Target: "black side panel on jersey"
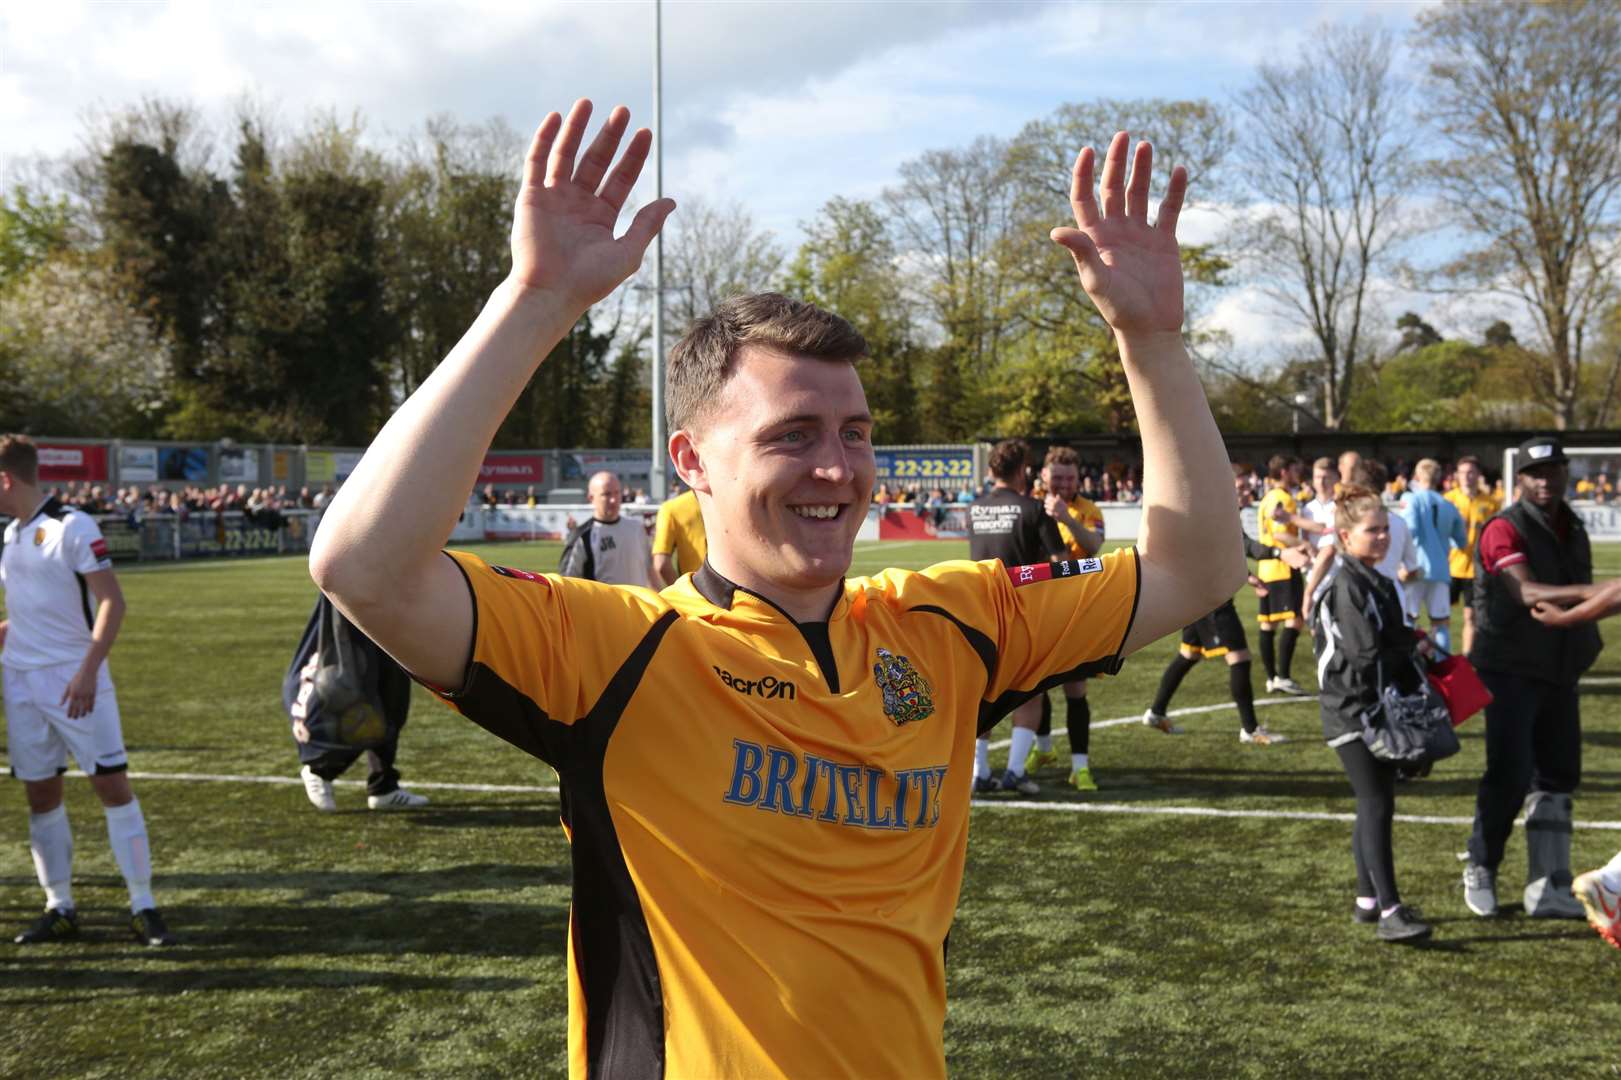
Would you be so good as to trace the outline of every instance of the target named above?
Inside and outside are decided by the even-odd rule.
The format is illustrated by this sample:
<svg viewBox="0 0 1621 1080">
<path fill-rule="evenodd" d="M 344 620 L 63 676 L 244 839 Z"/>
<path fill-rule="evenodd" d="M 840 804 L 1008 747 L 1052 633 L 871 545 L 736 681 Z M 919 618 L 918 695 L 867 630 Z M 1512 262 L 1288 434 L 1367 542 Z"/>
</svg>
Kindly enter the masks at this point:
<svg viewBox="0 0 1621 1080">
<path fill-rule="evenodd" d="M 657 963 L 645 917 L 618 840 L 604 787 L 603 762 L 612 734 L 664 636 L 679 616 L 673 609 L 661 616 L 612 678 L 590 713 L 573 726 L 575 755 L 558 771 L 569 796 L 572 834 L 574 954 L 584 993 L 588 1076 L 595 1077 L 663 1077 L 665 1065 L 663 998 Z"/>
<path fill-rule="evenodd" d="M 93 631 L 94 627 L 94 618 L 90 602 L 90 596 L 86 579 L 84 575 L 75 571 L 74 575 L 79 587 L 81 600 L 81 609 L 86 621 L 86 625 Z"/>
<path fill-rule="evenodd" d="M 617 838 L 602 778 L 605 752 L 619 720 L 642 679 L 662 639 L 679 614 L 671 609 L 652 625 L 610 680 L 588 714 L 571 725 L 552 720 L 535 702 L 481 663 L 472 663 L 464 689 L 452 697 L 471 720 L 519 748 L 553 765 L 561 780 L 561 815 L 570 828 L 573 887 L 571 927 L 574 961 L 583 988 L 588 1074 L 593 1077 L 663 1077 L 665 1065 L 663 1000 L 660 979 L 646 919 Z"/>
</svg>

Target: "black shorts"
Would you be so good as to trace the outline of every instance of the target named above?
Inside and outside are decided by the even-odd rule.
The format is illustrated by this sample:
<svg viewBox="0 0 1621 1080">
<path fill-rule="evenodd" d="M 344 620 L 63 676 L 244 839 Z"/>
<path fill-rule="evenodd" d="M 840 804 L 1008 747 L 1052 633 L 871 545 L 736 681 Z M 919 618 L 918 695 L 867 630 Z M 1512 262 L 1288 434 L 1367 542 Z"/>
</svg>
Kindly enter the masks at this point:
<svg viewBox="0 0 1621 1080">
<path fill-rule="evenodd" d="M 1304 590 L 1304 577 L 1300 571 L 1294 570 L 1286 580 L 1263 583 L 1268 590 L 1266 595 L 1259 598 L 1259 623 L 1264 630 L 1278 623 L 1301 617 L 1302 602 Z"/>
<path fill-rule="evenodd" d="M 1181 643 L 1181 653 L 1190 657 L 1212 658 L 1247 649 L 1247 640 L 1243 626 L 1232 601 L 1228 601 L 1203 618 L 1183 629 Z"/>
<path fill-rule="evenodd" d="M 1450 603 L 1454 606 L 1458 605 L 1461 600 L 1467 607 L 1472 601 L 1472 594 L 1473 578 L 1467 578 L 1451 577 L 1450 582 Z"/>
</svg>

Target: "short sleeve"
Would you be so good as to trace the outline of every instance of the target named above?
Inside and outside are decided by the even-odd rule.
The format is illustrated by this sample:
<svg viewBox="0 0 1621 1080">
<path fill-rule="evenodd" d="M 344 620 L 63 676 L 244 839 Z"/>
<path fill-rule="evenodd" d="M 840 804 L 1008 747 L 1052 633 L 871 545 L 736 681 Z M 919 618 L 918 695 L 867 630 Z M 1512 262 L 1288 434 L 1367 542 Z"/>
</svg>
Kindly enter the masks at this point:
<svg viewBox="0 0 1621 1080">
<path fill-rule="evenodd" d="M 67 517 L 64 531 L 65 553 L 76 574 L 84 574 L 113 569 L 107 544 L 98 525 L 91 516 L 81 513 L 73 513 Z"/>
<path fill-rule="evenodd" d="M 994 700 L 1008 692 L 1028 691 L 1056 679 L 1064 681 L 1093 674 L 1113 673 L 1135 614 L 1138 595 L 1138 559 L 1134 547 L 1099 557 L 1007 568 L 994 561 L 975 565 L 988 568 L 990 635 L 997 648 L 997 664 L 985 699 Z"/>
<path fill-rule="evenodd" d="M 676 540 L 674 536 L 674 500 L 666 500 L 660 507 L 657 513 L 651 553 L 669 555 L 676 553 Z"/>
<path fill-rule="evenodd" d="M 555 766 L 560 755 L 558 724 L 565 728 L 588 714 L 632 652 L 670 610 L 645 591 L 641 593 L 589 581 L 492 565 L 465 552 L 446 552 L 465 576 L 474 605 L 474 640 L 467 672 L 460 690 L 436 692 L 474 722 Z"/>
<path fill-rule="evenodd" d="M 1496 574 L 1506 567 L 1529 561 L 1523 540 L 1518 532 L 1506 518 L 1495 518 L 1484 527 L 1480 538 L 1477 557 L 1488 573 Z"/>
</svg>

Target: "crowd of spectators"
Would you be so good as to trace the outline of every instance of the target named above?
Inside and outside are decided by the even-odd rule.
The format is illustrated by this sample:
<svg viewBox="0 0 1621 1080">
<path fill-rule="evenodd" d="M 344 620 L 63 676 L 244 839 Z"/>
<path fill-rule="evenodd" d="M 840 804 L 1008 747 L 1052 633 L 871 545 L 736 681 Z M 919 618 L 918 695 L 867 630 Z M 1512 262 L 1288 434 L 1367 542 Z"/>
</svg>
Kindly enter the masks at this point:
<svg viewBox="0 0 1621 1080">
<path fill-rule="evenodd" d="M 88 482 L 70 482 L 45 489 L 47 494 L 90 514 L 123 516 L 135 520 L 154 515 L 168 514 L 184 516 L 196 513 L 239 511 L 256 518 L 278 515 L 289 509 L 320 509 L 336 494 L 332 484 L 315 488 L 305 486 L 294 492 L 286 485 L 251 487 L 244 483 L 234 484 L 224 483 L 211 487 L 188 484 L 176 489 L 159 484 L 114 487 Z"/>
</svg>

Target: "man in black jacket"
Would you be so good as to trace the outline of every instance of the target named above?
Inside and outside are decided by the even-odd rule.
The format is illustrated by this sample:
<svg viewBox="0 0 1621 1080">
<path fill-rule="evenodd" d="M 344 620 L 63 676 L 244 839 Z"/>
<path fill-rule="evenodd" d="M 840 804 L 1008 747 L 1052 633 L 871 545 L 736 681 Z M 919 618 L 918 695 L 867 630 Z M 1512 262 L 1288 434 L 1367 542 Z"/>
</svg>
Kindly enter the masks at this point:
<svg viewBox="0 0 1621 1080">
<path fill-rule="evenodd" d="M 1583 910 L 1571 891 L 1572 793 L 1581 779 L 1581 739 L 1577 681 L 1598 656 L 1603 644 L 1591 623 L 1561 628 L 1540 623 L 1531 613 L 1538 604 L 1583 600 L 1593 575 L 1589 538 L 1579 518 L 1564 502 L 1569 462 L 1557 438 L 1535 437 L 1522 444 L 1516 476 L 1518 500 L 1488 522 L 1481 531 L 1473 590 L 1475 633 L 1470 657 L 1495 700 L 1485 710 L 1487 765 L 1480 785 L 1464 880 L 1465 904 L 1480 917 L 1497 915 L 1496 875 L 1515 817 L 1525 803 L 1529 870 L 1523 899 L 1526 913 L 1539 917 L 1582 918 Z"/>
</svg>

